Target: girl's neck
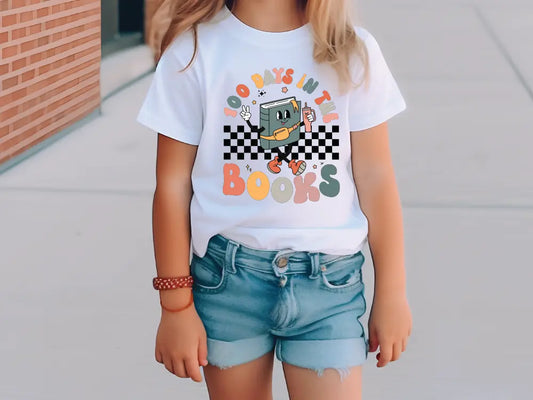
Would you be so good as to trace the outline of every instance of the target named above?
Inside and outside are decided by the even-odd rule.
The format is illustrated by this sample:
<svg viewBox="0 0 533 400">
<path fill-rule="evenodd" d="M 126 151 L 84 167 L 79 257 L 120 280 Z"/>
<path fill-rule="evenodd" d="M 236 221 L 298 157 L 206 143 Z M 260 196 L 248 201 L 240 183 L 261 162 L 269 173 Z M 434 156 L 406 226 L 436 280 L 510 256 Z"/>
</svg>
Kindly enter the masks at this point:
<svg viewBox="0 0 533 400">
<path fill-rule="evenodd" d="M 271 32 L 280 32 L 292 30 L 300 27 L 306 23 L 304 13 L 298 6 L 297 0 L 237 0 L 231 11 L 237 18 L 247 25 L 259 30 Z"/>
</svg>

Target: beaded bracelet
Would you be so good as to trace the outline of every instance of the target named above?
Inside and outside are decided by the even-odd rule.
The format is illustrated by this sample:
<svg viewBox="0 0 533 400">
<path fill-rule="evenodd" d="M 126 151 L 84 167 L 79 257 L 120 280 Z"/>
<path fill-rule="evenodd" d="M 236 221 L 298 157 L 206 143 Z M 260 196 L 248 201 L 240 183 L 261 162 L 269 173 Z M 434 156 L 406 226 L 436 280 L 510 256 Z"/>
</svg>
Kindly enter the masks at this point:
<svg viewBox="0 0 533 400">
<path fill-rule="evenodd" d="M 193 279 L 191 275 L 186 276 L 165 278 L 159 277 L 153 277 L 153 285 L 154 289 L 159 290 L 166 290 L 180 288 L 192 287 Z M 183 310 L 187 308 L 193 304 L 193 295 L 191 290 L 190 302 L 183 307 L 176 309 L 171 309 L 164 306 L 160 296 L 160 304 L 163 309 L 170 312 L 178 312 Z"/>
<path fill-rule="evenodd" d="M 193 277 L 190 275 L 186 276 L 165 278 L 159 277 L 153 277 L 153 285 L 154 289 L 159 290 L 166 290 L 187 287 L 192 287 L 193 281 Z"/>
</svg>

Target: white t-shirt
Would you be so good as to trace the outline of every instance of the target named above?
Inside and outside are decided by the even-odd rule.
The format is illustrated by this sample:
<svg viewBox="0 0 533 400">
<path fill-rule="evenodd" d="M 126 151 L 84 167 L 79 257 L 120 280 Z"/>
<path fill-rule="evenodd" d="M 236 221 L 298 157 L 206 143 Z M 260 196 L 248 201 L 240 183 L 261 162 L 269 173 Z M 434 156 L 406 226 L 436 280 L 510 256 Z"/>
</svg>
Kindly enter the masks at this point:
<svg viewBox="0 0 533 400">
<path fill-rule="evenodd" d="M 253 248 L 272 250 L 288 249 L 344 255 L 360 251 L 367 240 L 368 222 L 360 208 L 352 172 L 350 132 L 367 129 L 382 123 L 405 109 L 406 104 L 375 39 L 366 29 L 355 25 L 356 32 L 365 42 L 369 53 L 370 83 L 368 91 L 362 86 L 343 95 L 338 92 L 336 72 L 330 65 L 316 63 L 312 58 L 313 42 L 310 24 L 286 32 L 266 32 L 247 26 L 224 6 L 212 21 L 198 25 L 198 53 L 191 67 L 184 72 L 177 72 L 188 64 L 193 53 L 193 37 L 190 31 L 178 36 L 163 54 L 156 68 L 151 85 L 137 117 L 138 122 L 164 135 L 198 147 L 191 177 L 194 192 L 190 207 L 193 252 L 203 258 L 210 238 L 218 233 Z M 354 82 L 359 82 L 363 70 L 354 67 Z"/>
</svg>

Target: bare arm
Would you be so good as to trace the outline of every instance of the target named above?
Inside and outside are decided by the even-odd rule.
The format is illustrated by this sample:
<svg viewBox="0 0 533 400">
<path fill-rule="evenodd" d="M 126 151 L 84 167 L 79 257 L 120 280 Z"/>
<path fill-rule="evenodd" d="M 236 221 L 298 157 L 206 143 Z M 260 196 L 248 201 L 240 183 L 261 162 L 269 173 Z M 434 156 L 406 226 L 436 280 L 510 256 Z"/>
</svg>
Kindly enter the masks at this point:
<svg viewBox="0 0 533 400">
<path fill-rule="evenodd" d="M 190 246 L 191 240 L 190 217 L 190 202 L 193 195 L 191 173 L 198 147 L 158 134 L 156 177 L 157 181 L 153 204 L 153 235 L 157 272 L 158 276 L 165 277 L 190 275 Z M 207 364 L 207 340 L 205 328 L 193 305 L 179 312 L 172 312 L 163 309 L 156 339 L 155 357 L 157 361 L 164 364 L 168 371 L 180 377 L 188 377 L 198 382 L 203 381 L 199 366 Z M 160 290 L 161 301 L 164 306 L 173 309 L 184 307 L 189 301 L 192 288 L 180 288 L 172 290 Z"/>
<path fill-rule="evenodd" d="M 401 204 L 389 149 L 387 122 L 377 126 L 363 131 L 351 132 L 352 158 L 353 173 L 361 208 L 369 222 L 368 239 L 374 266 L 375 283 L 374 298 L 369 318 L 369 352 L 374 352 L 380 346 L 380 351 L 376 356 L 378 367 L 383 367 L 391 361 L 397 360 L 405 349 L 412 325 L 412 316 L 407 302 L 405 282 L 403 226 Z"/>
<path fill-rule="evenodd" d="M 375 296 L 383 295 L 392 293 L 405 294 L 404 248 L 403 225 L 401 205 L 391 158 L 389 146 L 387 121 L 377 126 L 363 131 L 351 132 L 352 158 L 353 173 L 361 208 L 369 222 L 368 240 L 374 266 L 375 280 Z"/>
<path fill-rule="evenodd" d="M 156 176 L 156 189 L 154 195 L 152 215 L 153 219 L 153 229 L 154 249 L 157 271 L 157 276 L 164 277 L 190 275 L 190 246 L 191 240 L 190 217 L 190 204 L 192 193 L 191 171 L 196 156 L 197 146 L 184 143 L 158 133 Z M 162 303 L 168 308 L 178 308 L 183 306 L 188 302 L 191 288 L 174 290 L 160 290 Z"/>
</svg>

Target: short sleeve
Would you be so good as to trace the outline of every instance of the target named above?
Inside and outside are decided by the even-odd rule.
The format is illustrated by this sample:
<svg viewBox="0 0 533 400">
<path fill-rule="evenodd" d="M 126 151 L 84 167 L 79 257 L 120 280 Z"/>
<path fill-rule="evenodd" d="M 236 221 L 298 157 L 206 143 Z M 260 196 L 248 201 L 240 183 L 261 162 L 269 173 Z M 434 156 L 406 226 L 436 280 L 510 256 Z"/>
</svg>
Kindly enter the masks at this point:
<svg viewBox="0 0 533 400">
<path fill-rule="evenodd" d="M 139 123 L 161 134 L 186 143 L 195 145 L 199 145 L 203 127 L 203 113 L 200 86 L 194 68 L 194 64 L 181 73 L 180 70 L 186 65 L 192 56 L 192 45 L 183 42 L 189 38 L 177 38 L 163 53 L 157 65 L 150 85 L 136 119 Z"/>
<path fill-rule="evenodd" d="M 406 109 L 406 103 L 392 74 L 381 51 L 380 47 L 375 38 L 365 29 L 357 26 L 356 31 L 363 40 L 367 48 L 370 73 L 368 88 L 363 84 L 350 92 L 348 109 L 349 115 L 349 131 L 356 131 L 364 130 L 378 125 L 386 121 L 397 114 Z M 359 82 L 362 77 L 361 68 L 358 76 L 354 78 L 355 82 Z"/>
</svg>

